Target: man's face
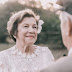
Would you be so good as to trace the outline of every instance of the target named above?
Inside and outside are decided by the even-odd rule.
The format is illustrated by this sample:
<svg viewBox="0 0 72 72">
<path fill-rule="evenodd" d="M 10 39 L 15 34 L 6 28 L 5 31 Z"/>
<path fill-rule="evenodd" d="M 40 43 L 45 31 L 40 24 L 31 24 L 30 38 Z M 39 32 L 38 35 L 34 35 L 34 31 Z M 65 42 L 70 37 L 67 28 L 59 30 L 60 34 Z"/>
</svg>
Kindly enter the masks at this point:
<svg viewBox="0 0 72 72">
<path fill-rule="evenodd" d="M 61 23 L 60 27 L 61 25 L 61 29 L 62 39 L 64 44 L 68 49 L 69 50 L 72 46 L 72 34 L 71 33 L 72 29 L 71 25 L 72 27 L 71 17 L 68 13 L 64 12 L 63 13 L 62 15 L 64 15 L 60 17 Z"/>
</svg>

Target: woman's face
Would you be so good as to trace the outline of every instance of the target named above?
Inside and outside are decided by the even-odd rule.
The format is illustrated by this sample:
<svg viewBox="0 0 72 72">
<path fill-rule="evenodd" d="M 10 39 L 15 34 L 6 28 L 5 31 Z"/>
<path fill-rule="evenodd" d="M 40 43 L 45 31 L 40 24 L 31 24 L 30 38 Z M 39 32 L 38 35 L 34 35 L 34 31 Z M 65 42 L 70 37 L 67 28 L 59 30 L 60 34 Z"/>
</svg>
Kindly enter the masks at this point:
<svg viewBox="0 0 72 72">
<path fill-rule="evenodd" d="M 37 25 L 36 21 L 34 17 L 25 17 L 22 21 L 22 22 L 18 24 L 18 29 L 16 41 L 17 39 L 20 40 L 21 40 L 27 44 L 34 44 L 36 42 L 37 38 Z"/>
</svg>

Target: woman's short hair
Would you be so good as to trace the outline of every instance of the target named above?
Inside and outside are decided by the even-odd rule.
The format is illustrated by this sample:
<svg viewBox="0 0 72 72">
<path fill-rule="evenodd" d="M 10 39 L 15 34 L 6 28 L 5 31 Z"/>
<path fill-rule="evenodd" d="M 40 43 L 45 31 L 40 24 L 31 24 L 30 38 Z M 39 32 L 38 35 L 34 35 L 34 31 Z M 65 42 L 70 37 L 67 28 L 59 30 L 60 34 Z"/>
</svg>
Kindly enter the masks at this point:
<svg viewBox="0 0 72 72">
<path fill-rule="evenodd" d="M 12 15 L 9 20 L 7 24 L 7 28 L 8 32 L 12 39 L 16 42 L 16 38 L 15 40 L 14 36 L 17 36 L 17 32 L 18 24 L 26 17 L 34 17 L 38 25 L 38 22 L 40 17 L 34 13 L 31 9 L 26 9 L 15 13 L 12 13 Z"/>
</svg>

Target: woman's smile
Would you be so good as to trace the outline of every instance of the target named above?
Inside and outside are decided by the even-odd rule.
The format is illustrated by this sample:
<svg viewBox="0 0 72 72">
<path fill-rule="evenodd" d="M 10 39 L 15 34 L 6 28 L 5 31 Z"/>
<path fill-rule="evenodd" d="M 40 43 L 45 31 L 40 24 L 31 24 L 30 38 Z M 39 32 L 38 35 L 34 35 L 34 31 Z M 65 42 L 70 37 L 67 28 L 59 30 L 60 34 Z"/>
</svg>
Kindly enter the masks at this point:
<svg viewBox="0 0 72 72">
<path fill-rule="evenodd" d="M 25 37 L 29 38 L 34 38 L 34 36 L 30 35 Z"/>
</svg>

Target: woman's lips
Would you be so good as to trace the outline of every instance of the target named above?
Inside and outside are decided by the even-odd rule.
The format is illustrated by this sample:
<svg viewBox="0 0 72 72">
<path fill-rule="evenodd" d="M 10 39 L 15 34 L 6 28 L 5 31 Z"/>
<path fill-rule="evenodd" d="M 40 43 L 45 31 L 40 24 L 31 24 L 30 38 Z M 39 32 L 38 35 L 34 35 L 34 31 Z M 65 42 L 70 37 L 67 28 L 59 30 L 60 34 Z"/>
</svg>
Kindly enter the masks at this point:
<svg viewBox="0 0 72 72">
<path fill-rule="evenodd" d="M 34 38 L 34 36 L 25 36 L 29 38 Z"/>
</svg>

